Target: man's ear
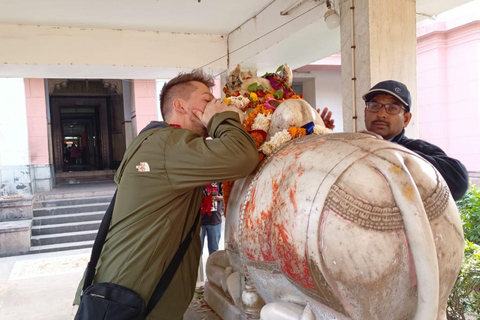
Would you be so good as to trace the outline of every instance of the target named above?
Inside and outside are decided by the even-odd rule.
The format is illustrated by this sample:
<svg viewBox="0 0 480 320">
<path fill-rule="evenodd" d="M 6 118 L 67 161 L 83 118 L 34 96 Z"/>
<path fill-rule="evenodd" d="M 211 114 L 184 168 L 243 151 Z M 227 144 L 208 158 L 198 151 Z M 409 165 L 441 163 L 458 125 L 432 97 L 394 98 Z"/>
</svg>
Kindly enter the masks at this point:
<svg viewBox="0 0 480 320">
<path fill-rule="evenodd" d="M 186 114 L 186 111 L 184 107 L 184 101 L 181 99 L 174 99 L 173 102 L 173 107 L 175 112 L 182 114 Z"/>
<path fill-rule="evenodd" d="M 408 112 L 404 114 L 404 127 L 405 129 L 408 125 L 412 117 L 412 113 L 410 112 Z"/>
</svg>

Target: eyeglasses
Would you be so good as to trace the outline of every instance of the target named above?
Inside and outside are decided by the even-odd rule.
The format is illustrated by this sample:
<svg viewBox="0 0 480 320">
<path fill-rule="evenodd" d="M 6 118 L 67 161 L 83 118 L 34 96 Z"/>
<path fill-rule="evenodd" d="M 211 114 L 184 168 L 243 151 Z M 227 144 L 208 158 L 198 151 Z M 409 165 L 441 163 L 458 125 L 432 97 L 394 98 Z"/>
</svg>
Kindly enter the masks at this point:
<svg viewBox="0 0 480 320">
<path fill-rule="evenodd" d="M 368 101 L 370 102 L 366 102 L 366 109 L 370 112 L 375 113 L 379 112 L 382 107 L 384 107 L 387 114 L 398 115 L 403 108 L 404 110 L 404 107 L 396 104 L 384 104 Z"/>
</svg>

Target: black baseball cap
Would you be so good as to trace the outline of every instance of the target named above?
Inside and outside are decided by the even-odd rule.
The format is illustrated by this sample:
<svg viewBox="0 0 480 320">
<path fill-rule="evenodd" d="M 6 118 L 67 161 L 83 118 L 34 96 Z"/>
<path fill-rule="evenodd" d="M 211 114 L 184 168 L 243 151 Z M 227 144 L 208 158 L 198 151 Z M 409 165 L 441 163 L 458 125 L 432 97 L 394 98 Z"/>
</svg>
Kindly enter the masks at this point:
<svg viewBox="0 0 480 320">
<path fill-rule="evenodd" d="M 390 94 L 400 100 L 404 105 L 406 111 L 410 113 L 411 100 L 411 96 L 409 91 L 406 86 L 402 83 L 397 81 L 391 80 L 387 80 L 378 83 L 374 86 L 366 93 L 363 95 L 363 99 L 367 102 L 371 100 L 375 96 L 384 93 Z"/>
</svg>

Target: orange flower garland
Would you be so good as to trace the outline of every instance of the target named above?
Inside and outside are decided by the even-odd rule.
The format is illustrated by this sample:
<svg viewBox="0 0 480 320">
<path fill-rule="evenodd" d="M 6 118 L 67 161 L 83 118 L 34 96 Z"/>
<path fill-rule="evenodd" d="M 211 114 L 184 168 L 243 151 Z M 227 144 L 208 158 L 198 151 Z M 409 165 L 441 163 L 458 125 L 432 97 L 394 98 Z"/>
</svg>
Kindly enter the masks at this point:
<svg viewBox="0 0 480 320">
<path fill-rule="evenodd" d="M 288 130 L 288 131 L 292 137 L 292 139 L 298 138 L 298 137 L 306 135 L 306 129 L 297 127 L 290 127 Z"/>
<path fill-rule="evenodd" d="M 245 130 L 249 132 L 256 144 L 257 150 L 265 142 L 267 133 L 261 130 L 252 130 L 257 115 L 261 113 L 266 116 L 274 113 L 274 108 L 287 99 L 303 99 L 303 95 L 297 95 L 291 86 L 286 85 L 287 79 L 281 78 L 275 73 L 267 73 L 262 77 L 269 80 L 272 86 L 271 90 L 255 84 L 248 87 L 249 93 L 244 93 L 243 96 L 249 98 L 250 102 L 245 106 L 245 110 L 249 110 L 248 115 L 243 123 Z M 234 181 L 226 181 L 222 184 L 225 212 L 226 213 L 228 201 L 233 185 Z M 288 130 L 293 139 L 305 135 L 307 131 L 303 128 L 290 127 Z M 241 95 L 239 91 L 232 93 L 226 86 L 222 89 L 226 96 L 225 102 L 229 103 L 229 97 L 237 97 Z M 265 158 L 265 154 L 259 151 L 259 157 L 260 163 Z M 278 102 L 272 106 L 266 101 L 276 100 Z"/>
</svg>

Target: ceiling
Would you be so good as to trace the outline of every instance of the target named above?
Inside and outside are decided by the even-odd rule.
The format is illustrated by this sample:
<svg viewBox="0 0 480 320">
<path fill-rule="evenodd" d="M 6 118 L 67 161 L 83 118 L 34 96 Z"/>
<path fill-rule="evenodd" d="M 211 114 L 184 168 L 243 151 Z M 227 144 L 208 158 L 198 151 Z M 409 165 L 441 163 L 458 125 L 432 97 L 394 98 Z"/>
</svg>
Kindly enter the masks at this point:
<svg viewBox="0 0 480 320">
<path fill-rule="evenodd" d="M 0 0 L 0 24 L 17 24 L 90 28 L 141 30 L 170 32 L 226 35 L 276 2 L 284 3 L 285 9 L 297 0 L 231 0 L 85 0 L 81 1 L 65 0 Z M 435 15 L 465 3 L 470 0 L 417 0 L 417 12 L 426 15 Z M 323 3 L 325 0 L 308 0 L 304 2 L 315 2 Z M 427 17 L 419 15 L 419 20 Z"/>
<path fill-rule="evenodd" d="M 284 33 L 288 34 L 288 28 L 294 28 L 293 23 L 289 25 L 283 24 L 279 12 L 296 3 L 297 0 L 121 0 L 0 0 L 0 26 L 40 26 L 93 29 L 153 31 L 161 33 L 233 36 L 235 38 L 241 28 L 240 36 L 248 29 L 262 34 L 247 34 L 253 38 L 268 38 L 272 32 L 285 29 Z M 303 17 L 295 22 L 297 30 L 281 41 L 271 40 L 267 47 L 249 49 L 255 53 L 237 60 L 261 70 L 271 70 L 271 64 L 277 65 L 287 61 L 296 67 L 311 63 L 331 55 L 340 51 L 340 33 L 338 29 L 333 31 L 326 28 L 322 18 L 318 18 L 313 24 L 311 16 L 309 22 L 299 26 Z M 0 76 L 17 76 L 27 73 L 31 77 L 35 77 L 35 70 L 39 69 L 38 78 L 45 74 L 45 65 L 50 71 L 56 68 L 60 71 L 49 76 L 54 77 L 68 69 L 63 65 L 43 64 L 30 61 L 30 63 L 3 63 L 3 73 L 0 66 Z M 417 20 L 421 20 L 465 3 L 471 0 L 416 0 Z M 142 73 L 139 78 L 160 78 L 164 68 L 123 69 L 118 66 L 110 66 L 104 65 L 97 77 L 116 76 L 118 71 L 118 78 L 131 77 L 129 69 Z M 309 8 L 321 5 L 322 11 L 314 11 L 319 16 L 323 16 L 325 0 L 305 0 L 301 7 L 295 8 L 295 15 L 300 16 Z M 90 69 L 80 64 L 72 64 L 65 75 L 85 77 L 82 71 L 90 73 L 101 69 L 97 67 Z M 258 28 L 266 19 L 278 22 Z M 338 2 L 347 0 L 334 0 L 338 6 Z M 321 39 L 321 41 L 312 41 L 312 39 Z"/>
<path fill-rule="evenodd" d="M 7 24 L 20 24 L 88 28 L 120 29 L 188 33 L 226 35 L 276 1 L 274 0 L 241 0 L 241 7 L 236 0 L 170 0 L 84 0 L 80 1 L 68 0 L 0 0 L 0 23 Z M 284 1 L 287 7 L 290 1 Z"/>
</svg>

